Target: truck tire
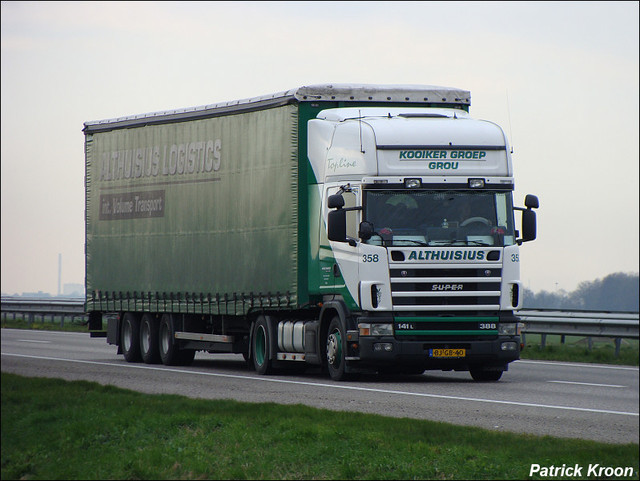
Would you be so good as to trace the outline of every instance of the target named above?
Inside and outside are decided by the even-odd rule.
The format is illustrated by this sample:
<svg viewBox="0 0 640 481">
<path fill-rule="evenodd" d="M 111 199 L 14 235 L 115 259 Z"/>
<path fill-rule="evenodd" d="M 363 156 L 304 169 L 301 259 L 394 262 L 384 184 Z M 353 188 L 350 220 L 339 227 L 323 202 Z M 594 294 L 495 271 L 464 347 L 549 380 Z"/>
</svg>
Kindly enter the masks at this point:
<svg viewBox="0 0 640 481">
<path fill-rule="evenodd" d="M 173 316 L 170 314 L 164 314 L 161 319 L 159 327 L 158 340 L 159 352 L 161 360 L 164 365 L 169 365 L 173 366 L 180 365 L 189 365 L 193 362 L 195 355 L 195 350 L 181 350 L 175 339 L 175 325 Z"/>
<path fill-rule="evenodd" d="M 269 323 L 264 316 L 259 316 L 254 325 L 251 341 L 252 358 L 255 371 L 259 374 L 264 375 L 271 373 L 272 370 L 270 332 Z"/>
<path fill-rule="evenodd" d="M 330 322 L 327 334 L 326 349 L 327 368 L 330 376 L 333 380 L 338 381 L 348 380 L 348 376 L 345 371 L 345 363 L 346 339 L 344 329 L 339 317 L 335 316 Z"/>
<path fill-rule="evenodd" d="M 124 313 L 121 329 L 121 340 L 120 344 L 124 357 L 127 362 L 140 362 L 142 359 L 140 351 L 140 321 L 138 317 L 135 313 Z"/>
<path fill-rule="evenodd" d="M 142 360 L 148 364 L 159 364 L 161 361 L 160 355 L 159 334 L 159 323 L 153 315 L 149 314 L 143 314 L 140 325 L 140 349 Z"/>
<path fill-rule="evenodd" d="M 470 369 L 470 373 L 474 381 L 479 382 L 493 382 L 497 381 L 501 378 L 503 371 L 495 370 L 486 370 L 482 367 L 478 367 Z"/>
</svg>

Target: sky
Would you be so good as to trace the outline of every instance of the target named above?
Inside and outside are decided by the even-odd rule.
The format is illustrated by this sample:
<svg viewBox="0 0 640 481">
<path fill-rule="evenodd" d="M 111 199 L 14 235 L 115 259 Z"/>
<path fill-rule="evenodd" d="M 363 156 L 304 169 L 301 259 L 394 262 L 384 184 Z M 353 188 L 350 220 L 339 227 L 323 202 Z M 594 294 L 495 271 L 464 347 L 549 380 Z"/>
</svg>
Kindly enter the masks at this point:
<svg viewBox="0 0 640 481">
<path fill-rule="evenodd" d="M 527 289 L 572 292 L 581 282 L 597 280 L 615 272 L 639 272 L 639 53 L 638 2 L 61 2 L 1 2 L 1 293 L 58 292 L 58 259 L 62 259 L 61 283 L 84 283 L 84 122 L 242 99 L 321 83 L 420 84 L 456 87 L 471 91 L 471 116 L 500 123 L 513 144 L 516 206 L 530 193 L 539 196 L 538 239 L 521 246 L 521 278 Z"/>
</svg>

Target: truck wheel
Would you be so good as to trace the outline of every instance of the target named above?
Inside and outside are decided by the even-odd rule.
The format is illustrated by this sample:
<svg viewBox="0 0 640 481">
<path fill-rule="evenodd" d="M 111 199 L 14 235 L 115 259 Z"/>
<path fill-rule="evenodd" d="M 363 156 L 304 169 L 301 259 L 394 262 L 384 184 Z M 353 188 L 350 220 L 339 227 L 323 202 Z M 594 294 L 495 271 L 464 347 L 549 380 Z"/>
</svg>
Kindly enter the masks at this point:
<svg viewBox="0 0 640 481">
<path fill-rule="evenodd" d="M 330 377 L 334 380 L 338 381 L 347 380 L 348 376 L 345 372 L 345 363 L 346 341 L 343 327 L 338 315 L 331 320 L 327 335 L 326 350 L 327 366 Z"/>
<path fill-rule="evenodd" d="M 175 340 L 175 326 L 172 314 L 164 314 L 160 322 L 158 340 L 159 352 L 161 360 L 164 365 L 188 365 L 193 362 L 195 355 L 195 350 L 181 350 Z"/>
<path fill-rule="evenodd" d="M 269 332 L 269 324 L 266 318 L 261 315 L 256 321 L 254 326 L 251 345 L 253 364 L 257 373 L 263 375 L 268 374 L 272 371 L 271 354 L 271 348 Z"/>
<path fill-rule="evenodd" d="M 126 361 L 131 362 L 139 362 L 142 360 L 140 350 L 140 321 L 137 315 L 133 313 L 126 313 L 123 318 L 121 329 L 121 347 Z"/>
<path fill-rule="evenodd" d="M 503 371 L 490 371 L 480 367 L 478 368 L 474 368 L 470 369 L 470 373 L 474 381 L 479 382 L 493 382 L 497 381 L 501 378 Z"/>
<path fill-rule="evenodd" d="M 148 364 L 156 364 L 161 363 L 159 347 L 159 322 L 150 314 L 144 314 L 141 320 L 140 327 L 140 348 L 142 360 Z"/>
</svg>

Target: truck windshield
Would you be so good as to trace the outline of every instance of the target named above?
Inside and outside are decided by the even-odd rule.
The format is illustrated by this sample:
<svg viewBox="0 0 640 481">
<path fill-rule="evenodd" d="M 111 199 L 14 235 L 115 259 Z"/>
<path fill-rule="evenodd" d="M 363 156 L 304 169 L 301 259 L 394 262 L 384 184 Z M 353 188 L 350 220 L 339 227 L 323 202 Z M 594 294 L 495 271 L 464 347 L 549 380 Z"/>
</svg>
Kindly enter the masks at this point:
<svg viewBox="0 0 640 481">
<path fill-rule="evenodd" d="M 478 246 L 506 246 L 515 244 L 512 197 L 511 192 L 497 191 L 447 191 L 372 190 L 364 192 L 364 220 L 372 223 L 375 233 L 367 243 L 388 246 L 405 246 L 414 245 L 437 246 L 461 245 Z"/>
</svg>

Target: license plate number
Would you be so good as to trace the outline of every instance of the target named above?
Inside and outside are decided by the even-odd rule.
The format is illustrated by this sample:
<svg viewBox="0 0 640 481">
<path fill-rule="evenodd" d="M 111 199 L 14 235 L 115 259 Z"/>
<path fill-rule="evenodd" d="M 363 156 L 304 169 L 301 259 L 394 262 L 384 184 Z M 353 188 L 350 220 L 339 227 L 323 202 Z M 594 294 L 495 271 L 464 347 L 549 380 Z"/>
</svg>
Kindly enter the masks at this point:
<svg viewBox="0 0 640 481">
<path fill-rule="evenodd" d="M 466 356 L 466 349 L 429 349 L 428 354 L 429 352 L 429 357 L 438 358 L 457 358 Z"/>
</svg>

